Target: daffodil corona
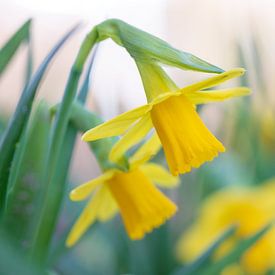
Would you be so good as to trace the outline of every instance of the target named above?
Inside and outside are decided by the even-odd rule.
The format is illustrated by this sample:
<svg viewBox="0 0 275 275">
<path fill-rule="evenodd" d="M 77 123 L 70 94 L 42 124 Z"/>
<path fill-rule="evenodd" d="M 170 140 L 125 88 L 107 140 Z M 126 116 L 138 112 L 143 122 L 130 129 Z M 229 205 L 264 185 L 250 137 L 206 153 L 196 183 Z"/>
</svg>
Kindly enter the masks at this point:
<svg viewBox="0 0 275 275">
<path fill-rule="evenodd" d="M 176 205 L 161 192 L 153 183 L 163 187 L 172 187 L 177 185 L 178 181 L 177 177 L 172 176 L 164 169 L 160 166 L 155 164 L 146 162 L 153 152 L 159 149 L 160 144 L 157 136 L 155 135 L 146 143 L 129 159 L 130 167 L 129 172 L 124 172 L 117 169 L 109 169 L 101 176 L 78 187 L 71 192 L 70 198 L 75 201 L 83 200 L 91 196 L 90 201 L 77 221 L 69 234 L 67 241 L 67 246 L 72 246 L 96 220 L 101 221 L 105 221 L 113 217 L 119 210 L 120 212 L 127 232 L 131 239 L 141 239 L 146 234 L 162 224 L 168 219 L 174 215 L 177 209 Z"/>
<path fill-rule="evenodd" d="M 245 87 L 237 87 L 229 89 L 217 90 L 205 90 L 232 78 L 240 76 L 244 73 L 244 69 L 239 68 L 231 70 L 197 83 L 193 84 L 181 89 L 179 89 L 162 69 L 162 68 L 154 64 L 137 63 L 146 93 L 148 104 L 137 108 L 122 114 L 86 132 L 83 136 L 83 140 L 90 141 L 110 136 L 120 135 L 124 135 L 113 148 L 110 154 L 110 160 L 115 162 L 131 147 L 137 143 L 146 136 L 150 129 L 154 127 L 161 141 L 170 170 L 173 175 L 189 172 L 194 167 L 198 167 L 205 162 L 211 160 L 218 155 L 219 152 L 224 152 L 225 148 L 207 128 L 196 111 L 195 105 L 224 100 L 233 97 L 246 95 L 249 93 L 249 89 Z"/>
</svg>

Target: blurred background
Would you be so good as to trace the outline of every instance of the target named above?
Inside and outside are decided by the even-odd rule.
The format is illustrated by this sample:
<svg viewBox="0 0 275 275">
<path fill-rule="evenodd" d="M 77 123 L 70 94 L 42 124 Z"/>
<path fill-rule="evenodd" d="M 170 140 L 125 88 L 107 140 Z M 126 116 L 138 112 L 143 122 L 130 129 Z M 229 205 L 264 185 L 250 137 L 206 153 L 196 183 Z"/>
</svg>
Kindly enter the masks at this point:
<svg viewBox="0 0 275 275">
<path fill-rule="evenodd" d="M 215 229 L 201 223 L 201 231 L 212 232 L 203 236 L 206 247 L 212 239 L 213 232 L 218 235 L 229 224 L 249 219 L 246 215 L 235 215 L 244 205 L 253 192 L 257 193 L 265 187 L 267 180 L 272 187 L 272 179 L 275 175 L 275 41 L 274 37 L 275 21 L 275 1 L 271 0 L 203 0 L 168 0 L 136 1 L 109 0 L 95 1 L 90 0 L 68 1 L 1 0 L 0 7 L 0 46 L 30 17 L 34 19 L 32 31 L 32 42 L 35 70 L 52 46 L 64 33 L 76 23 L 83 22 L 83 27 L 64 47 L 48 72 L 39 92 L 39 98 L 46 98 L 51 105 L 57 103 L 62 96 L 70 68 L 85 35 L 92 26 L 108 18 L 119 18 L 167 41 L 175 47 L 194 54 L 226 70 L 235 67 L 244 67 L 247 71 L 244 78 L 229 82 L 229 86 L 246 85 L 250 87 L 253 93 L 250 97 L 205 106 L 199 111 L 206 124 L 225 145 L 227 152 L 199 169 L 181 177 L 182 183 L 178 191 L 170 192 L 171 197 L 179 204 L 179 212 L 170 222 L 139 242 L 130 242 L 125 235 L 119 218 L 107 223 L 94 226 L 76 247 L 61 254 L 56 241 L 56 255 L 62 255 L 53 262 L 59 274 L 169 274 L 172 269 L 184 262 L 190 261 L 204 249 L 203 240 L 196 242 L 196 232 L 200 230 L 192 228 L 209 212 L 203 210 L 211 200 L 213 211 L 220 205 L 217 192 L 233 192 L 232 199 L 218 217 L 206 216 L 216 225 Z M 98 111 L 105 120 L 123 112 L 146 102 L 141 82 L 134 63 L 123 49 L 118 47 L 111 41 L 106 41 L 100 45 L 93 72 L 90 96 L 87 106 L 91 109 Z M 24 83 L 24 64 L 27 51 L 23 47 L 16 55 L 0 80 L 0 112 L 1 120 L 5 121 L 14 110 Z M 98 175 L 100 172 L 95 160 L 85 144 L 79 140 L 74 156 L 70 181 L 75 185 Z M 206 77 L 205 74 L 167 68 L 172 77 L 180 87 Z M 60 237 L 79 209 L 66 200 L 57 237 Z M 275 249 L 263 251 L 275 262 Z M 270 215 L 259 220 L 257 229 L 271 219 Z M 191 245 L 179 245 L 178 242 L 187 243 L 184 231 L 193 240 Z M 272 264 L 262 264 L 261 274 L 272 268 Z M 158 154 L 156 161 L 164 163 L 163 154 Z M 235 268 L 230 274 L 247 274 Z M 274 204 L 270 203 L 268 210 L 275 213 Z M 239 194 L 244 194 L 237 202 L 233 201 Z M 223 224 L 217 225 L 216 220 L 224 220 Z M 191 251 L 189 257 L 185 256 L 187 250 Z"/>
</svg>

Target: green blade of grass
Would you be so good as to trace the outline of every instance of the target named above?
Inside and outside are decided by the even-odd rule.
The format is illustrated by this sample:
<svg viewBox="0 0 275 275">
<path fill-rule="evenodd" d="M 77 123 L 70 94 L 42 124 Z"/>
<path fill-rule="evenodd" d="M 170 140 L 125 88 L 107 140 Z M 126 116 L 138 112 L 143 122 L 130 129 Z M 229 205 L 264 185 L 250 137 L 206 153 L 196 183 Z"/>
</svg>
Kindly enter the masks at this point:
<svg viewBox="0 0 275 275">
<path fill-rule="evenodd" d="M 46 156 L 46 170 L 44 180 L 47 184 L 47 188 L 39 225 L 36 232 L 36 235 L 32 253 L 32 260 L 41 266 L 45 266 L 48 257 L 49 247 L 52 236 L 52 232 L 55 227 L 56 217 L 52 215 L 59 212 L 60 204 L 59 200 L 60 196 L 55 190 L 65 188 L 57 186 L 59 178 L 60 169 L 59 165 L 63 152 L 65 136 L 66 135 L 70 116 L 71 107 L 75 98 L 79 80 L 82 73 L 83 67 L 97 39 L 97 33 L 93 29 L 87 36 L 82 44 L 75 62 L 72 67 L 65 91 L 59 108 L 56 116 L 51 134 L 48 153 Z"/>
<path fill-rule="evenodd" d="M 202 272 L 199 274 L 204 275 L 206 275 L 221 274 L 221 273 L 223 269 L 231 264 L 235 263 L 240 260 L 240 259 L 247 250 L 251 247 L 261 238 L 267 233 L 267 231 L 271 229 L 272 225 L 268 224 L 260 230 L 253 235 L 252 236 L 240 241 L 238 244 L 231 252 L 221 259 L 214 263 Z"/>
<path fill-rule="evenodd" d="M 217 239 L 206 251 L 193 262 L 189 265 L 178 269 L 178 270 L 173 273 L 173 275 L 191 275 L 200 274 L 203 270 L 206 265 L 211 259 L 214 253 L 220 246 L 225 241 L 235 233 L 237 228 L 236 226 L 233 226 L 228 229 L 222 234 Z"/>
<path fill-rule="evenodd" d="M 59 173 L 56 173 L 56 176 L 54 180 L 56 189 L 55 192 L 57 196 L 52 196 L 51 200 L 51 204 L 56 210 L 51 215 L 50 220 L 51 218 L 52 222 L 48 223 L 53 225 L 52 227 L 48 227 L 48 238 L 50 239 L 54 232 L 63 200 L 64 200 L 64 195 L 67 185 L 67 181 L 68 173 L 75 144 L 78 131 L 70 122 L 66 132 L 66 138 L 64 141 L 62 149 L 63 154 L 61 156 L 58 164 L 58 168 Z M 82 86 L 77 97 L 79 104 L 84 105 L 86 101 L 90 85 L 90 79 L 91 71 L 93 66 L 96 53 L 96 49 L 92 55 Z M 64 248 L 65 244 L 65 238 L 60 245 Z"/>
<path fill-rule="evenodd" d="M 25 71 L 25 84 L 26 84 L 30 81 L 33 70 L 33 47 L 32 42 L 33 41 L 29 40 L 27 52 L 27 57 Z"/>
<path fill-rule="evenodd" d="M 0 52 L 0 76 L 4 71 L 7 66 L 17 50 L 22 43 L 27 42 L 28 42 L 30 35 L 31 20 L 27 20 L 29 21 L 26 21 L 6 43 L 1 49 Z"/>
<path fill-rule="evenodd" d="M 47 105 L 44 101 L 41 101 L 35 109 L 20 141 L 15 153 L 11 168 L 11 172 L 8 185 L 9 189 L 7 193 L 7 207 L 3 217 L 4 231 L 12 238 L 18 249 L 27 252 L 30 250 L 30 246 L 34 233 L 34 229 L 37 225 L 37 218 L 39 215 L 38 211 L 40 202 L 39 198 L 46 188 L 42 184 L 42 176 L 44 175 L 45 163 L 44 155 L 46 154 L 50 129 L 50 124 L 51 120 L 50 115 L 50 111 Z"/>
<path fill-rule="evenodd" d="M 7 186 L 8 179 L 9 175 L 9 171 L 16 145 L 19 140 L 23 130 L 27 122 L 31 109 L 33 100 L 37 91 L 42 78 L 51 61 L 62 45 L 64 45 L 68 38 L 75 32 L 78 27 L 78 25 L 73 28 L 57 43 L 46 57 L 34 75 L 24 89 L 21 96 L 14 113 L 9 122 L 8 126 L 5 131 L 0 142 L 0 153 L 1 151 L 0 160 L 0 214 L 2 213 L 5 206 L 5 202 Z"/>
</svg>

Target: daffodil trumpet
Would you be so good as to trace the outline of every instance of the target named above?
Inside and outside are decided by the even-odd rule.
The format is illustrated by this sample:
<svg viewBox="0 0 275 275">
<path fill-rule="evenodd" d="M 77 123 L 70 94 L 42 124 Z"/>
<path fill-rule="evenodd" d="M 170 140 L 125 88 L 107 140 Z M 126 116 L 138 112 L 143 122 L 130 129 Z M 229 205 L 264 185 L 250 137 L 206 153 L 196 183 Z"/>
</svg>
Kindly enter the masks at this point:
<svg viewBox="0 0 275 275">
<path fill-rule="evenodd" d="M 170 170 L 173 175 L 189 172 L 193 167 L 197 168 L 205 162 L 210 161 L 220 153 L 226 151 L 221 142 L 208 130 L 196 111 L 195 105 L 221 101 L 234 97 L 248 95 L 250 91 L 245 87 L 237 87 L 225 89 L 211 90 L 206 90 L 222 83 L 230 79 L 240 76 L 246 71 L 240 67 L 179 89 L 164 71 L 161 67 L 156 64 L 150 64 L 137 62 L 146 94 L 148 103 L 144 105 L 124 113 L 98 126 L 87 131 L 82 138 L 85 141 L 91 141 L 111 136 L 122 135 L 122 137 L 113 148 L 110 154 L 110 161 L 115 162 L 130 148 L 142 140 L 152 128 L 155 128 L 163 147 L 164 151 Z"/>
<path fill-rule="evenodd" d="M 103 222 L 112 218 L 118 212 L 120 212 L 127 232 L 130 238 L 134 240 L 140 239 L 147 233 L 158 227 L 174 215 L 177 209 L 176 205 L 160 191 L 156 186 L 167 188 L 175 187 L 178 183 L 178 178 L 173 176 L 162 167 L 156 164 L 148 162 L 152 155 L 157 153 L 161 145 L 157 135 L 154 135 L 146 142 L 127 160 L 128 170 L 123 170 L 118 166 L 110 166 L 106 149 L 109 150 L 112 140 L 104 139 L 109 143 L 104 143 L 104 140 L 91 147 L 96 156 L 101 163 L 103 174 L 97 178 L 83 184 L 71 191 L 70 198 L 74 201 L 80 201 L 89 198 L 89 202 L 71 230 L 66 242 L 67 246 L 71 246 L 75 244 L 85 232 L 94 222 L 99 221 Z M 76 103 L 72 108 L 71 117 L 72 123 L 79 129 L 84 129 L 93 122 L 97 123 L 98 118 L 92 119 L 95 115 L 87 111 L 80 105 Z"/>
</svg>

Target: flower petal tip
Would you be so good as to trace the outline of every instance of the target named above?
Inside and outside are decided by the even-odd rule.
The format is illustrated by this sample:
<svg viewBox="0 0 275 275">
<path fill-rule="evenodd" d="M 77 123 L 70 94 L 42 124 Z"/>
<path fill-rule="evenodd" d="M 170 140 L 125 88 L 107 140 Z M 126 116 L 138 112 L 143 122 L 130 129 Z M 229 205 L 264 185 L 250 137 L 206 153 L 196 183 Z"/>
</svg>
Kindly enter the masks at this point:
<svg viewBox="0 0 275 275">
<path fill-rule="evenodd" d="M 89 141 L 89 136 L 88 132 L 85 132 L 81 137 L 82 142 L 83 141 L 87 141 L 85 142 Z"/>
<path fill-rule="evenodd" d="M 249 95 L 252 93 L 251 89 L 244 87 L 243 88 L 243 92 L 242 92 L 244 96 Z"/>
<path fill-rule="evenodd" d="M 70 238 L 70 235 L 66 240 L 65 245 L 67 248 L 71 248 L 75 243 L 75 241 L 71 239 L 73 238 Z"/>
<path fill-rule="evenodd" d="M 237 76 L 241 76 L 247 71 L 243 68 L 240 67 L 236 68 L 235 68 L 227 72 L 234 73 L 235 73 L 237 78 Z"/>
<path fill-rule="evenodd" d="M 171 187 L 175 187 L 179 186 L 180 182 L 180 177 L 178 176 L 174 176 L 175 180 L 175 181 L 171 183 Z"/>
<path fill-rule="evenodd" d="M 170 219 L 175 215 L 178 210 L 178 209 L 177 205 L 173 203 L 173 207 L 171 207 L 170 211 L 166 213 L 166 216 L 159 217 L 159 218 L 155 223 L 153 226 L 144 227 L 142 231 L 138 230 L 134 232 L 128 232 L 130 239 L 135 241 L 143 239 L 147 234 L 151 233 L 154 229 L 158 228 L 163 225 L 166 221 Z"/>
<path fill-rule="evenodd" d="M 75 201 L 79 201 L 80 200 L 77 195 L 77 191 L 76 193 L 75 190 L 72 190 L 69 195 L 70 200 Z"/>
</svg>

